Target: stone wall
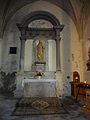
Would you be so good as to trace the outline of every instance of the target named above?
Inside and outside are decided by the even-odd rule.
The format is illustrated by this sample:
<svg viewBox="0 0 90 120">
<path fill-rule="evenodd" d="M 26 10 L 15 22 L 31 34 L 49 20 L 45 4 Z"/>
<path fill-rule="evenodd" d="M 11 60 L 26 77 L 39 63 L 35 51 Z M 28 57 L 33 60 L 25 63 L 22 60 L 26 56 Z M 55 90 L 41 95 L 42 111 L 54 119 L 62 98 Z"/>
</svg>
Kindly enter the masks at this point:
<svg viewBox="0 0 90 120">
<path fill-rule="evenodd" d="M 62 85 L 62 90 L 61 90 L 63 95 L 70 95 L 70 86 L 69 82 L 72 81 L 72 72 L 74 71 L 78 71 L 80 75 L 81 79 L 82 82 L 83 80 L 83 70 L 84 72 L 83 65 L 82 47 L 82 42 L 79 41 L 79 39 L 77 31 L 75 25 L 69 16 L 61 9 L 55 5 L 52 4 L 45 1 L 39 1 L 31 4 L 29 4 L 25 6 L 16 12 L 10 20 L 7 25 L 5 31 L 3 39 L 3 44 L 2 53 L 5 53 L 3 54 L 2 55 L 2 70 L 6 72 L 19 71 L 20 50 L 20 43 L 19 36 L 20 38 L 20 33 L 16 25 L 16 23 L 21 23 L 21 22 L 26 16 L 27 15 L 31 13 L 29 12 L 38 11 L 45 11 L 49 12 L 57 17 L 57 18 L 60 22 L 60 23 L 65 25 L 61 35 L 61 39 L 60 43 L 61 49 L 60 47 L 61 65 L 61 71 L 59 74 L 59 78 L 57 75 L 57 79 L 59 84 L 59 89 L 61 89 L 61 83 Z M 55 66 L 51 66 L 55 63 L 55 54 L 50 61 L 50 59 L 49 60 L 49 68 L 51 71 L 53 67 L 55 71 Z M 10 47 L 17 47 L 17 54 L 9 54 L 9 51 Z M 55 45 L 54 48 L 51 50 L 49 52 L 53 53 L 53 49 L 55 49 Z M 51 62 L 52 64 L 52 59 L 54 60 L 52 65 Z M 30 61 L 28 60 L 27 60 L 28 62 Z M 50 56 L 48 57 L 51 58 Z M 42 7 L 41 5 L 42 3 Z M 61 82 L 62 80 L 62 84 Z M 59 94 L 61 94 L 60 92 Z"/>
<path fill-rule="evenodd" d="M 12 96 L 14 95 L 14 91 L 16 88 L 15 80 L 16 78 L 15 72 L 11 73 L 6 73 L 2 71 L 0 73 L 0 93 L 6 95 L 11 95 L 9 96 L 13 95 Z"/>
<path fill-rule="evenodd" d="M 84 40 L 83 45 L 84 51 L 83 49 L 84 55 L 84 61 L 85 71 L 84 72 L 85 76 L 85 80 L 89 83 L 90 83 L 90 71 L 87 71 L 87 65 L 86 65 L 89 58 L 88 55 L 88 50 L 90 46 L 90 25 L 89 23 L 87 26 L 86 24 L 85 31 Z M 88 21 L 90 23 L 90 18 L 89 16 Z"/>
<path fill-rule="evenodd" d="M 1 69 L 2 59 L 1 55 L 2 57 L 2 39 L 0 39 L 0 71 Z"/>
</svg>

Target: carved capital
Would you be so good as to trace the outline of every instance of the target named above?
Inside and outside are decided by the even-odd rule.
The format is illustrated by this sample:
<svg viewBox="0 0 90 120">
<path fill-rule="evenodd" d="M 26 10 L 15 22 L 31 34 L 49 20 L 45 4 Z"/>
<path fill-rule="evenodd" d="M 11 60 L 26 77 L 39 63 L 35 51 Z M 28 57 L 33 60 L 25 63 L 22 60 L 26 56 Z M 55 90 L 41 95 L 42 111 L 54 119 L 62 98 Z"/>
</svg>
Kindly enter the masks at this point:
<svg viewBox="0 0 90 120">
<path fill-rule="evenodd" d="M 57 37 L 56 36 L 55 41 L 60 41 L 61 39 L 60 35 L 59 37 Z"/>
<path fill-rule="evenodd" d="M 63 30 L 64 26 L 65 25 L 59 25 L 57 26 L 53 26 L 54 30 L 60 32 Z"/>
</svg>

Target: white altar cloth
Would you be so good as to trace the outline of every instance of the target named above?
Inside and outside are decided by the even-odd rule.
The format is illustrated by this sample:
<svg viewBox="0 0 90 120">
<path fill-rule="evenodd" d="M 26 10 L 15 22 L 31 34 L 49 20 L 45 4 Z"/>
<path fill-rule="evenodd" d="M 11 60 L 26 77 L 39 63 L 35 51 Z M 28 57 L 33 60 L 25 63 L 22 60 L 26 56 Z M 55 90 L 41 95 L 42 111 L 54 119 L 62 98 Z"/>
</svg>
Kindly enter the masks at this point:
<svg viewBox="0 0 90 120">
<path fill-rule="evenodd" d="M 23 88 L 25 83 L 38 82 L 52 82 L 56 83 L 56 87 L 57 85 L 57 80 L 55 79 L 23 79 L 22 82 L 22 86 Z"/>
</svg>

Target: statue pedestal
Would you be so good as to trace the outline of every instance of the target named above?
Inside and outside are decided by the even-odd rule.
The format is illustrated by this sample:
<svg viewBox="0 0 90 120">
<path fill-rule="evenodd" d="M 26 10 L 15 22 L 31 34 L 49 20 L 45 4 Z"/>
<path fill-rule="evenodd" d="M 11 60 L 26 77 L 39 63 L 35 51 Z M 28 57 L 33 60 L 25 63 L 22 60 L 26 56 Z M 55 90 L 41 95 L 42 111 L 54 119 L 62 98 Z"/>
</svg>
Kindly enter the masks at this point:
<svg viewBox="0 0 90 120">
<path fill-rule="evenodd" d="M 36 72 L 34 71 L 45 72 L 46 70 L 46 62 L 35 62 L 34 66 L 33 64 L 32 67 L 32 71 L 33 71 Z"/>
<path fill-rule="evenodd" d="M 46 63 L 45 62 L 39 63 L 41 62 L 35 62 L 36 70 L 37 71 L 42 72 L 46 71 L 45 70 Z"/>
</svg>

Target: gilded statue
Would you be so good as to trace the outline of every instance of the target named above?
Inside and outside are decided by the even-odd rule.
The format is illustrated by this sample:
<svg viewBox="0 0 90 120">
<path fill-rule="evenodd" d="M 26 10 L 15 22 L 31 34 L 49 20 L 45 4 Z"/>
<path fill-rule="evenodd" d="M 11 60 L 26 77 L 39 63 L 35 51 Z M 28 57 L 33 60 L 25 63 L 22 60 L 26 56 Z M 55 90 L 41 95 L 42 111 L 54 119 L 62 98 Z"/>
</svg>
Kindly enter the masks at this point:
<svg viewBox="0 0 90 120">
<path fill-rule="evenodd" d="M 43 62 L 43 47 L 44 49 L 42 42 L 40 40 L 37 46 L 37 61 L 39 62 Z"/>
</svg>

